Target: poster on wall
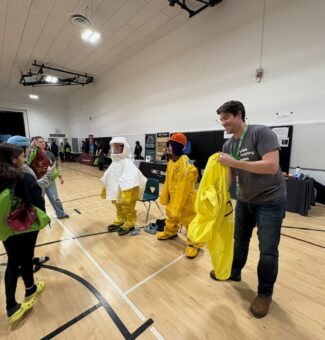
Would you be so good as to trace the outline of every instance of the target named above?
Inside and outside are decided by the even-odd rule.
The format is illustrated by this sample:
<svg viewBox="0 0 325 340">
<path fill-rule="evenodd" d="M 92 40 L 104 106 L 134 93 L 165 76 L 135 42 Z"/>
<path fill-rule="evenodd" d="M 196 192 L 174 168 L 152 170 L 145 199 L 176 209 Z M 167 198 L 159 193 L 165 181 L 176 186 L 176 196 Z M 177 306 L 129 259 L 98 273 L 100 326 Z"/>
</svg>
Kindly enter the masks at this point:
<svg viewBox="0 0 325 340">
<path fill-rule="evenodd" d="M 164 132 L 160 133 L 157 133 L 156 151 L 156 158 L 157 160 L 161 160 L 161 156 L 163 155 L 164 151 L 165 148 L 166 150 L 167 144 L 166 146 L 168 139 L 169 141 L 169 132 Z"/>
<path fill-rule="evenodd" d="M 156 135 L 154 134 L 146 134 L 145 137 L 145 158 L 147 162 L 154 161 L 156 160 Z"/>
<path fill-rule="evenodd" d="M 276 134 L 280 147 L 288 147 L 289 145 L 289 127 L 275 127 L 277 128 L 272 128 L 273 132 Z"/>
</svg>

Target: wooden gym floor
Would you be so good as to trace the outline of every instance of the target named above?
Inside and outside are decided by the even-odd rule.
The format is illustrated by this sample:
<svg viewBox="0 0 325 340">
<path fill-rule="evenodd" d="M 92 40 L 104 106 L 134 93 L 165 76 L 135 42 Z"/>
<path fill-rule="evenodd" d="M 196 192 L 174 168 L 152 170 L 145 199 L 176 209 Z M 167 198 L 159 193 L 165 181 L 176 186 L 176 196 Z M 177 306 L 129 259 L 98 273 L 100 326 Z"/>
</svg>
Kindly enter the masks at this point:
<svg viewBox="0 0 325 340">
<path fill-rule="evenodd" d="M 279 274 L 269 315 L 257 321 L 248 311 L 250 303 L 255 295 L 257 283 L 256 267 L 258 258 L 258 246 L 255 232 L 251 242 L 249 257 L 242 275 L 242 282 L 215 282 L 208 277 L 211 266 L 207 250 L 203 249 L 195 260 L 190 260 L 184 257 L 186 242 L 185 229 L 180 233 L 178 238 L 168 241 L 158 241 L 155 236 L 147 233 L 142 228 L 140 234 L 135 236 L 126 235 L 121 237 L 114 233 L 106 233 L 106 226 L 112 222 L 115 212 L 113 205 L 98 196 L 102 187 L 99 178 L 102 173 L 95 168 L 75 163 L 66 163 L 61 167 L 65 181 L 63 185 L 57 184 L 59 195 L 70 218 L 58 221 L 53 217 L 51 225 L 39 233 L 35 256 L 50 256 L 50 261 L 34 276 L 38 279 L 44 279 L 47 285 L 31 312 L 15 325 L 11 326 L 6 321 L 4 289 L 4 276 L 6 257 L 2 243 L 0 247 L 0 279 L 1 283 L 0 302 L 0 339 L 49 339 L 55 337 L 59 339 L 121 339 L 125 338 L 160 339 L 325 339 L 325 206 L 317 206 L 312 208 L 308 217 L 288 213 L 283 225 L 280 252 Z M 137 205 L 138 215 L 138 226 L 144 226 L 146 213 L 144 206 L 140 201 Z M 152 205 L 149 222 L 161 217 L 156 206 Z M 23 298 L 24 290 L 20 279 L 17 294 L 18 302 Z M 53 216 L 52 207 L 47 203 L 48 213 Z"/>
</svg>

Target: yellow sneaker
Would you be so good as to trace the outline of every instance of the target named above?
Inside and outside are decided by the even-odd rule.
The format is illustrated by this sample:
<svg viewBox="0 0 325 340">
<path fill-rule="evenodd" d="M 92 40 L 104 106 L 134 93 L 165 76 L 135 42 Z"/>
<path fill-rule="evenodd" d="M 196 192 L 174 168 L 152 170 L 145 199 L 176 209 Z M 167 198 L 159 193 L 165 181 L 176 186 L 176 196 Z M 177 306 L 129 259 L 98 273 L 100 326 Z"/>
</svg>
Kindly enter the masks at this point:
<svg viewBox="0 0 325 340">
<path fill-rule="evenodd" d="M 187 258 L 191 259 L 195 258 L 198 254 L 199 250 L 199 248 L 195 248 L 191 246 L 187 246 L 186 249 L 186 254 Z"/>
<path fill-rule="evenodd" d="M 168 234 L 163 231 L 158 233 L 157 234 L 157 239 L 160 240 L 166 240 L 171 239 L 177 237 L 177 233 L 175 234 Z"/>
<path fill-rule="evenodd" d="M 20 308 L 13 314 L 9 317 L 8 318 L 8 322 L 12 324 L 22 318 L 25 313 L 30 309 L 32 308 L 36 301 L 36 297 L 32 298 L 30 298 L 30 299 L 21 303 Z"/>
<path fill-rule="evenodd" d="M 32 294 L 26 297 L 25 296 L 24 302 L 29 301 L 29 300 L 35 298 L 35 300 L 37 296 L 44 290 L 45 286 L 45 282 L 42 280 L 38 281 L 37 280 L 36 287 L 36 291 Z"/>
</svg>

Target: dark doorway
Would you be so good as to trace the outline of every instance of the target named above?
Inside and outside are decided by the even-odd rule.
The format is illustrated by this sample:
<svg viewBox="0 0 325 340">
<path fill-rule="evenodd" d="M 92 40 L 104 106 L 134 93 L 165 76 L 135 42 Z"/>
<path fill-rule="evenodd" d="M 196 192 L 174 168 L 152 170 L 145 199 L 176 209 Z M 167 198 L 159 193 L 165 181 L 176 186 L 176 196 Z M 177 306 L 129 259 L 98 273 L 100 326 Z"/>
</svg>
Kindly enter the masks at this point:
<svg viewBox="0 0 325 340">
<path fill-rule="evenodd" d="M 25 136 L 25 130 L 23 112 L 7 111 L 0 111 L 0 134 L 14 135 L 18 135 Z"/>
</svg>

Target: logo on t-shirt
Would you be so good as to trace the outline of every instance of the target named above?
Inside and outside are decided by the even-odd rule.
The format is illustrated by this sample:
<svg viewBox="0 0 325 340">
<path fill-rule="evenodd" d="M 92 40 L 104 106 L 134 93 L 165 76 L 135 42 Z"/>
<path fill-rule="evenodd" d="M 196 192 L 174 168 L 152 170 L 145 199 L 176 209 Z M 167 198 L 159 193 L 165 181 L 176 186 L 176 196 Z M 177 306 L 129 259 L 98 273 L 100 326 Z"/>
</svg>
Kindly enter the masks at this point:
<svg viewBox="0 0 325 340">
<path fill-rule="evenodd" d="M 249 155 L 250 156 L 256 155 L 254 151 L 248 151 L 248 149 L 246 148 L 244 148 L 239 151 L 240 156 L 240 160 L 249 161 L 250 159 Z"/>
</svg>

